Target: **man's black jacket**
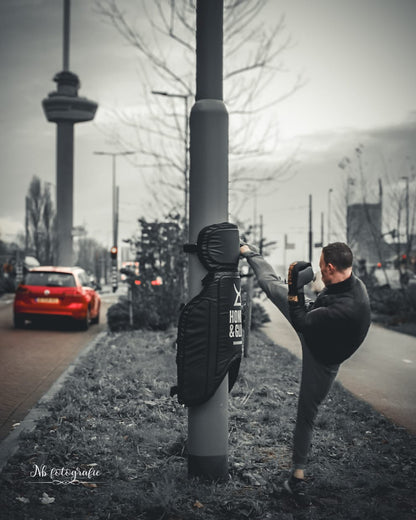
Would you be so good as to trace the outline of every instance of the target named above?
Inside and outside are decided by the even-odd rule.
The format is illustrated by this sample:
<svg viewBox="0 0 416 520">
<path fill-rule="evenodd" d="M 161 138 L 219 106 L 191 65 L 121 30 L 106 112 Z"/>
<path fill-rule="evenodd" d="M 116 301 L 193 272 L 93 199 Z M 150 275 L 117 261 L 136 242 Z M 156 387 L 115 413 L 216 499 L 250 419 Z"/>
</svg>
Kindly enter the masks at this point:
<svg viewBox="0 0 416 520">
<path fill-rule="evenodd" d="M 368 331 L 371 321 L 369 300 L 366 289 L 362 281 L 352 274 L 350 278 L 342 282 L 328 286 L 319 294 L 316 300 L 312 305 L 307 307 L 302 304 L 290 304 L 289 309 L 290 319 L 295 330 L 302 335 L 307 345 L 315 358 L 322 363 L 328 365 L 339 364 L 348 358 L 356 351 L 363 341 Z M 259 255 L 254 255 L 247 258 L 253 268 L 260 285 L 270 299 L 284 312 L 282 308 L 282 281 L 275 273 L 269 264 Z"/>
</svg>

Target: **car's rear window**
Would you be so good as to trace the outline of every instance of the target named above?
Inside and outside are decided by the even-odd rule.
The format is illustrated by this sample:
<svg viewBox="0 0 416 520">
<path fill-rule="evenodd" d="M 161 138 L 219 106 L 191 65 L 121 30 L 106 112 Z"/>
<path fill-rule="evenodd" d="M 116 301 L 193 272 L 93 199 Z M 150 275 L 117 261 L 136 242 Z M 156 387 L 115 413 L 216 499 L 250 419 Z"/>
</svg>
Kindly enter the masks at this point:
<svg viewBox="0 0 416 520">
<path fill-rule="evenodd" d="M 30 272 L 26 275 L 25 282 L 26 285 L 37 286 L 62 287 L 75 287 L 76 285 L 75 279 L 73 275 L 69 273 L 49 272 Z"/>
</svg>

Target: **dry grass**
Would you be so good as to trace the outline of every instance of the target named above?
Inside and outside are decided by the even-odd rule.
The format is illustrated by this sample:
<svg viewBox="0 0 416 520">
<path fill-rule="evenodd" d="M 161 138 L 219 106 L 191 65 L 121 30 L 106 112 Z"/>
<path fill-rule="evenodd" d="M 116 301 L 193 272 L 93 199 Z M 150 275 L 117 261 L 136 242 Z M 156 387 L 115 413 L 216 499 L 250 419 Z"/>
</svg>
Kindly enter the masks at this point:
<svg viewBox="0 0 416 520">
<path fill-rule="evenodd" d="M 136 332 L 109 334 L 85 358 L 50 405 L 50 416 L 42 420 L 34 431 L 23 438 L 19 450 L 0 475 L 0 519 L 141 519 L 148 520 L 297 519 L 394 519 L 408 520 L 416 518 L 416 438 L 396 427 L 336 384 L 318 418 L 309 470 L 314 499 L 312 508 L 301 509 L 278 487 L 290 466 L 292 436 L 299 380 L 300 362 L 285 350 L 274 345 L 260 333 L 256 335 L 251 347 L 251 356 L 243 361 L 240 376 L 230 398 L 229 451 L 230 479 L 225 483 L 207 483 L 187 478 L 186 443 L 187 411 L 168 396 L 170 387 L 175 381 L 174 333 Z M 46 468 L 93 469 L 101 473 L 95 478 L 83 478 L 85 484 L 48 484 L 49 477 L 30 477 L 35 465 Z"/>
</svg>

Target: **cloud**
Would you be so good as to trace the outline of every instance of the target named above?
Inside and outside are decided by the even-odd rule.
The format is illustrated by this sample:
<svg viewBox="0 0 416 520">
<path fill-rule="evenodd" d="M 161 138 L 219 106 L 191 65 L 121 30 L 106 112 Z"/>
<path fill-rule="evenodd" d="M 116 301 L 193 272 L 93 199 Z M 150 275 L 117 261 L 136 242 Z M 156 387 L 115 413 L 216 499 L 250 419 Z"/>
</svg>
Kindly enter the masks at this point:
<svg viewBox="0 0 416 520">
<path fill-rule="evenodd" d="M 16 240 L 17 235 L 24 232 L 24 227 L 21 222 L 16 220 L 9 217 L 0 217 L 0 240 L 8 242 Z"/>
</svg>

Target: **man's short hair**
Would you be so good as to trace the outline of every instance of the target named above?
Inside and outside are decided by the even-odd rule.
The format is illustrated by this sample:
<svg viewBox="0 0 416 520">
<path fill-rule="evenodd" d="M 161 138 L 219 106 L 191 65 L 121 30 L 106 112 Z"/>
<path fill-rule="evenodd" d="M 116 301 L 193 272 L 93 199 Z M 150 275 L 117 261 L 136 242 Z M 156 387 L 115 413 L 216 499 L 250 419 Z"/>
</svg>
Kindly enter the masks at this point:
<svg viewBox="0 0 416 520">
<path fill-rule="evenodd" d="M 329 244 L 322 249 L 324 261 L 327 264 L 331 263 L 337 270 L 342 271 L 352 266 L 353 259 L 353 255 L 351 250 L 347 244 L 340 242 L 335 242 Z"/>
</svg>

